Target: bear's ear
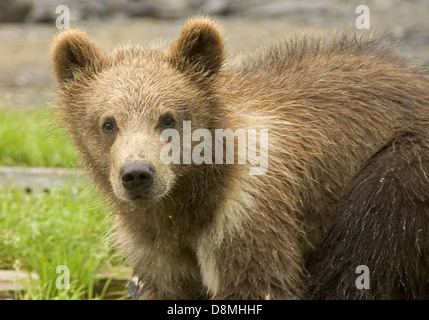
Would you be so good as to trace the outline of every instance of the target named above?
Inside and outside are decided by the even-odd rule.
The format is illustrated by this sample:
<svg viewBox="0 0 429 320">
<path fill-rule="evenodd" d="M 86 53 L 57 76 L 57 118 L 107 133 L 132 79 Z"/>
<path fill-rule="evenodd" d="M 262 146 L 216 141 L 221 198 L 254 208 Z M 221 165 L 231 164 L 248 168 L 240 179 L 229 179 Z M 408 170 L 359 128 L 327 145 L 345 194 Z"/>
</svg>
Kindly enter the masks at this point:
<svg viewBox="0 0 429 320">
<path fill-rule="evenodd" d="M 67 30 L 58 35 L 53 44 L 51 54 L 51 64 L 58 82 L 62 84 L 66 82 L 75 80 L 78 75 L 83 75 L 90 76 L 100 71 L 106 63 L 107 61 L 105 54 L 94 44 L 84 32 L 77 30 Z"/>
<path fill-rule="evenodd" d="M 187 21 L 176 40 L 172 45 L 169 52 L 169 58 L 171 63 L 181 71 L 201 72 L 206 76 L 211 76 L 217 73 L 220 69 L 224 61 L 224 40 L 218 26 L 211 20 L 207 18 L 198 18 Z"/>
</svg>

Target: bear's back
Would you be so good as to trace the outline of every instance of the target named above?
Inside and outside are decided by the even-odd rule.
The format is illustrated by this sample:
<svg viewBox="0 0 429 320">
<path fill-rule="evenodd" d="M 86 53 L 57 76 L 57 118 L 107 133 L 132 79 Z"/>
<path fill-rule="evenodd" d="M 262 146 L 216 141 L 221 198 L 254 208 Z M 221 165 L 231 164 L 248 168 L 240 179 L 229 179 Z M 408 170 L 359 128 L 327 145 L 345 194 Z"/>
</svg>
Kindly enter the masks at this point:
<svg viewBox="0 0 429 320">
<path fill-rule="evenodd" d="M 278 189 L 296 193 L 298 211 L 309 213 L 305 217 L 311 242 L 319 242 L 329 227 L 339 199 L 349 181 L 371 156 L 391 140 L 409 130 L 429 137 L 428 125 L 429 115 L 429 81 L 421 72 L 407 65 L 406 61 L 396 56 L 381 40 L 365 40 L 352 36 L 341 35 L 330 38 L 302 38 L 274 45 L 243 58 L 226 73 L 225 99 L 235 101 L 229 105 L 231 113 L 239 113 L 250 128 L 269 129 L 269 154 L 270 164 L 267 176 L 258 178 L 268 183 L 274 183 Z M 290 176 L 296 177 L 295 187 L 291 188 Z"/>
</svg>

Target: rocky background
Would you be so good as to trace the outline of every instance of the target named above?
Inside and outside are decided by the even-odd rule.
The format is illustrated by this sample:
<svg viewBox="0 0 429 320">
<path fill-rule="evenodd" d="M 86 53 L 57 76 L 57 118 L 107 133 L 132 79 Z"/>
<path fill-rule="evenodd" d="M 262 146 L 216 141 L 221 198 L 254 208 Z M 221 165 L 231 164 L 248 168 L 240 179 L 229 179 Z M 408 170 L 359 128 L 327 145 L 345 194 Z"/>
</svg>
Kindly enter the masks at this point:
<svg viewBox="0 0 429 320">
<path fill-rule="evenodd" d="M 355 13 L 357 5 L 366 4 L 370 10 L 370 31 L 383 32 L 395 42 L 399 41 L 398 47 L 401 54 L 408 56 L 418 64 L 429 67 L 429 0 L 374 0 L 370 1 L 320 0 L 169 0 L 0 0 L 0 105 L 18 108 L 36 107 L 53 101 L 54 82 L 49 66 L 49 50 L 52 39 L 58 31 L 54 24 L 59 15 L 54 11 L 58 5 L 66 5 L 70 8 L 71 28 L 82 28 L 95 40 L 108 50 L 121 43 L 136 42 L 144 44 L 160 37 L 168 41 L 173 39 L 187 17 L 202 14 L 214 16 L 221 24 L 228 42 L 228 50 L 233 55 L 259 47 L 265 42 L 305 32 L 330 32 L 343 29 L 365 32 L 355 29 L 355 21 L 359 14 Z"/>
</svg>

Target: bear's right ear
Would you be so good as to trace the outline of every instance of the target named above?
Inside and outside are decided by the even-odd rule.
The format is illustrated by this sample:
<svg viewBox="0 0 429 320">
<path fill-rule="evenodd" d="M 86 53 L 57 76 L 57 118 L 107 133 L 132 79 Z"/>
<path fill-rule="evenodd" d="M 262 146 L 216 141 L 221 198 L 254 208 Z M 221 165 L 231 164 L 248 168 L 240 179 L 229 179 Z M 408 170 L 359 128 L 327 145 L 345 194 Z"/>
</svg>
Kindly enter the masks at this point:
<svg viewBox="0 0 429 320">
<path fill-rule="evenodd" d="M 59 84 L 75 80 L 78 75 L 90 76 L 100 71 L 107 62 L 106 56 L 89 38 L 84 32 L 77 30 L 68 30 L 61 33 L 54 41 L 51 53 L 51 63 L 57 80 Z"/>
</svg>

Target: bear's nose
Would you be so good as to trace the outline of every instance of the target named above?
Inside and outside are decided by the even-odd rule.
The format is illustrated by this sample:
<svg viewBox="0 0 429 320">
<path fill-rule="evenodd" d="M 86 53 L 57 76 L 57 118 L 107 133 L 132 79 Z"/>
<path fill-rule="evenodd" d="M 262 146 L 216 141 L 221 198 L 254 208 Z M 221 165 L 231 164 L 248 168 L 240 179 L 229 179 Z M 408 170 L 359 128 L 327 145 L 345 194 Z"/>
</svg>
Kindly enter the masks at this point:
<svg viewBox="0 0 429 320">
<path fill-rule="evenodd" d="M 144 161 L 136 161 L 134 162 L 127 163 L 122 167 L 121 174 L 122 184 L 126 189 L 131 190 L 135 190 L 141 188 L 147 188 L 151 186 L 153 182 L 154 178 L 154 169 L 152 165 L 148 162 Z"/>
</svg>

